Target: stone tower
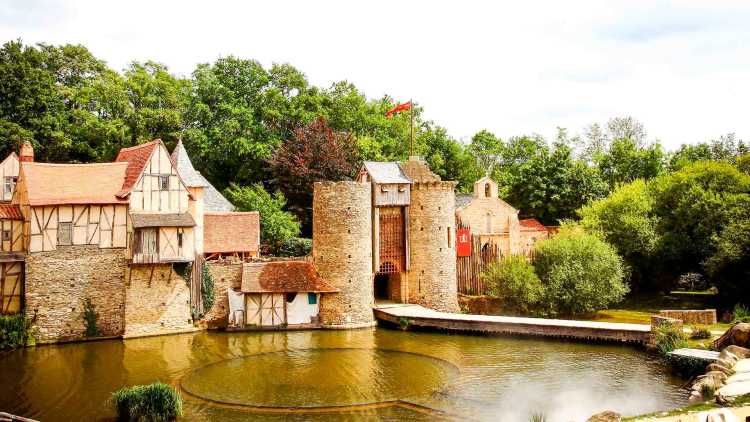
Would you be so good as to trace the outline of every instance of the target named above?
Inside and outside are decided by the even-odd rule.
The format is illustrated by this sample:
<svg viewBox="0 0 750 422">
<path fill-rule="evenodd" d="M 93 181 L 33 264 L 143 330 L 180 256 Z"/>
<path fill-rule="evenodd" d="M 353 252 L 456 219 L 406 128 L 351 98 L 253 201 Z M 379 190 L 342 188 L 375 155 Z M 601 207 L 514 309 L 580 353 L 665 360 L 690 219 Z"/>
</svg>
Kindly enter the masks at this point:
<svg viewBox="0 0 750 422">
<path fill-rule="evenodd" d="M 426 163 L 418 158 L 410 158 L 410 160 L 401 164 L 403 171 L 413 182 L 411 190 L 411 205 L 409 209 L 409 238 L 410 268 L 408 277 L 409 281 L 409 303 L 416 303 L 432 309 L 448 312 L 458 312 L 456 272 L 455 225 L 455 196 L 454 189 L 457 182 L 441 181 L 439 177 L 430 171 Z"/>
<path fill-rule="evenodd" d="M 372 307 L 374 303 L 372 262 L 372 232 L 371 187 L 370 183 L 346 182 L 319 182 L 314 184 L 313 211 L 313 261 L 321 276 L 340 292 L 321 296 L 320 315 L 322 325 L 329 328 L 355 328 L 375 325 Z"/>
</svg>

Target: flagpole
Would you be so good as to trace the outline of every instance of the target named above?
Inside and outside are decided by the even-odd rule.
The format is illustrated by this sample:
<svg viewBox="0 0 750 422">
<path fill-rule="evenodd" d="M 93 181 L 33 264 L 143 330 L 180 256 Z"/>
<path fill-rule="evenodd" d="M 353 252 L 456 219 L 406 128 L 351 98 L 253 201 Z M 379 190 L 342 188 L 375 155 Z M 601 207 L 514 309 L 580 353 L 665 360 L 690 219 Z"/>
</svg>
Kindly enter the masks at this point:
<svg viewBox="0 0 750 422">
<path fill-rule="evenodd" d="M 413 154 L 414 128 L 414 114 L 413 112 L 414 108 L 413 101 L 414 100 L 410 99 L 410 111 L 411 115 L 410 128 L 411 135 L 410 136 L 410 148 L 409 155 L 412 156 Z"/>
</svg>

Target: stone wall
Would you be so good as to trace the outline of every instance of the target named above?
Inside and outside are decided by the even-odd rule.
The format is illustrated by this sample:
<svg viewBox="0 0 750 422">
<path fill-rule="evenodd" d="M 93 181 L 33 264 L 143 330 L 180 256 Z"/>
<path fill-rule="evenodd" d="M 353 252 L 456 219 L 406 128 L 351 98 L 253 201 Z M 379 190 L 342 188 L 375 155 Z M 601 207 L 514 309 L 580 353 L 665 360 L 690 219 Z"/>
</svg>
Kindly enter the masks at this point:
<svg viewBox="0 0 750 422">
<path fill-rule="evenodd" d="M 204 316 L 201 320 L 201 327 L 213 329 L 214 328 L 226 328 L 228 324 L 229 305 L 228 300 L 227 289 L 232 288 L 239 289 L 241 285 L 242 273 L 242 262 L 229 260 L 220 260 L 218 261 L 208 261 L 206 264 L 214 282 L 214 296 L 215 300 L 212 307 Z"/>
<path fill-rule="evenodd" d="M 704 310 L 661 310 L 659 313 L 660 316 L 681 320 L 685 324 L 694 324 L 709 325 L 717 323 L 716 309 L 706 309 Z"/>
<path fill-rule="evenodd" d="M 101 334 L 107 336 L 122 335 L 124 327 L 125 285 L 124 278 L 128 264 L 125 249 L 101 249 L 97 246 L 58 246 L 57 250 L 27 254 L 25 279 L 25 296 L 27 313 L 31 316 L 36 315 L 33 331 L 36 341 L 40 343 L 74 340 L 83 338 L 86 328 L 83 315 L 85 299 L 90 299 L 98 316 L 97 326 Z"/>
<path fill-rule="evenodd" d="M 319 182 L 314 184 L 313 217 L 313 261 L 322 277 L 332 286 L 339 289 L 338 293 L 322 295 L 320 306 L 320 318 L 323 325 L 332 328 L 347 328 L 374 325 L 373 307 L 374 301 L 372 264 L 371 215 L 371 187 L 370 183 L 344 182 Z"/>
<path fill-rule="evenodd" d="M 421 182 L 412 184 L 411 197 L 411 205 L 409 209 L 409 238 L 410 260 L 408 298 L 408 303 L 416 303 L 439 311 L 458 312 L 456 266 L 455 231 L 455 196 L 454 192 L 455 182 Z"/>
<path fill-rule="evenodd" d="M 124 337 L 133 337 L 164 334 L 188 331 L 194 329 L 191 318 L 190 299 L 190 290 L 185 280 L 173 270 L 171 264 L 143 265 L 133 266 L 126 277 L 125 314 L 125 324 Z"/>
</svg>

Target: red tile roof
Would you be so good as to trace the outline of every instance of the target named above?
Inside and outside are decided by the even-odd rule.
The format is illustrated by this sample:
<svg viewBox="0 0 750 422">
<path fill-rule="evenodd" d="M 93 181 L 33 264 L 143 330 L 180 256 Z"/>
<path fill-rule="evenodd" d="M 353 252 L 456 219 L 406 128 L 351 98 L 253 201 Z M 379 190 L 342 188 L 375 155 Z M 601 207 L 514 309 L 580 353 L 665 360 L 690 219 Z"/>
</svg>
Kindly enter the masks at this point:
<svg viewBox="0 0 750 422">
<path fill-rule="evenodd" d="M 19 205 L 5 204 L 0 204 L 0 219 L 9 220 L 23 220 L 23 216 L 20 209 Z"/>
<path fill-rule="evenodd" d="M 543 225 L 537 220 L 532 218 L 533 219 L 528 219 L 520 220 L 519 222 L 522 229 L 530 230 L 543 231 L 547 231 L 547 228 Z"/>
<path fill-rule="evenodd" d="M 121 188 L 127 167 L 126 163 L 68 164 L 56 164 L 29 162 L 21 163 L 20 181 L 16 189 L 23 189 L 24 200 L 31 206 L 69 204 L 108 204 L 127 203 L 127 200 L 121 199 L 117 195 Z"/>
<path fill-rule="evenodd" d="M 142 174 L 145 166 L 148 162 L 155 148 L 161 143 L 160 138 L 149 142 L 120 150 L 116 158 L 115 162 L 127 162 L 128 165 L 122 186 L 118 196 L 123 197 L 128 195 L 141 174 Z"/>
<path fill-rule="evenodd" d="M 259 249 L 259 235 L 260 231 L 259 212 L 206 212 L 204 215 L 204 253 L 257 252 Z"/>
<path fill-rule="evenodd" d="M 331 293 L 338 291 L 321 278 L 313 264 L 307 261 L 272 261 L 270 262 L 248 263 L 243 265 L 242 286 L 240 290 L 244 293 L 262 293 L 267 292 L 276 293 L 309 292 Z"/>
</svg>

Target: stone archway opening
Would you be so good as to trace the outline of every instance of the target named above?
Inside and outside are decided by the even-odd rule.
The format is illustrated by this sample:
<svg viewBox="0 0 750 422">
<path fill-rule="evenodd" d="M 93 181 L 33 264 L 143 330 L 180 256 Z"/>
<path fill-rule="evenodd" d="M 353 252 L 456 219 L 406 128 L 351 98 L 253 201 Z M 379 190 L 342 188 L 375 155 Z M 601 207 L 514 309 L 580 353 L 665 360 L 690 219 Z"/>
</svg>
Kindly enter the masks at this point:
<svg viewBox="0 0 750 422">
<path fill-rule="evenodd" d="M 398 266 L 392 262 L 384 262 L 380 267 L 374 278 L 374 297 L 375 301 L 380 302 L 391 301 L 400 302 L 401 296 L 401 287 L 400 283 L 401 279 Z"/>
</svg>

